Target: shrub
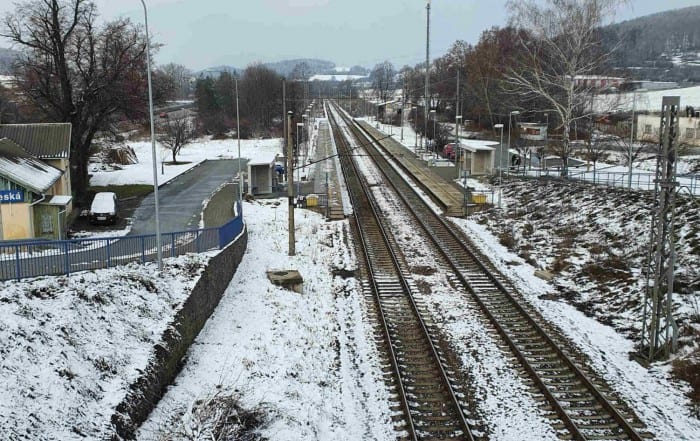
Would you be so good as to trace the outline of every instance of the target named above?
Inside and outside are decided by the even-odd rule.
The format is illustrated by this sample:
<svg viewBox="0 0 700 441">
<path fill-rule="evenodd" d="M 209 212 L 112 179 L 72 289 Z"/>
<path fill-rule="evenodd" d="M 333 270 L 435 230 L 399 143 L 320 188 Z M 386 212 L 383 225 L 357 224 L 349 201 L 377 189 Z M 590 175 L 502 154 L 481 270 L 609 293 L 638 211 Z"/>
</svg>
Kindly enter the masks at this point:
<svg viewBox="0 0 700 441">
<path fill-rule="evenodd" d="M 691 388 L 688 395 L 694 403 L 696 407 L 696 414 L 700 409 L 700 362 L 691 358 L 687 358 L 683 359 L 677 359 L 672 363 L 674 375 L 686 381 L 690 384 Z"/>
<path fill-rule="evenodd" d="M 510 231 L 504 231 L 499 234 L 499 243 L 509 249 L 513 249 L 516 245 L 516 241 L 513 235 Z"/>
</svg>

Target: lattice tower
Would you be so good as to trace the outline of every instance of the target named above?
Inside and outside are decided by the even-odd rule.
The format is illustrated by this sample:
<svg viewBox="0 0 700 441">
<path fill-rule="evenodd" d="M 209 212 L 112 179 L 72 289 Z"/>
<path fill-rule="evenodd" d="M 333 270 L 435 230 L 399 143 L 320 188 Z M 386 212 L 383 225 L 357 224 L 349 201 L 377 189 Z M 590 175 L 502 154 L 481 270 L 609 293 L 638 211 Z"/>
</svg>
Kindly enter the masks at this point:
<svg viewBox="0 0 700 441">
<path fill-rule="evenodd" d="M 678 185 L 676 178 L 677 163 L 676 159 L 679 128 L 678 123 L 678 112 L 680 105 L 680 97 L 663 97 L 655 182 L 655 208 L 652 217 L 650 241 L 647 270 L 647 282 L 643 315 L 642 337 L 640 354 L 646 362 L 652 362 L 663 357 L 667 357 L 676 350 L 678 330 L 672 312 L 672 297 L 674 282 L 674 269 L 676 260 L 674 226 L 675 201 Z"/>
</svg>

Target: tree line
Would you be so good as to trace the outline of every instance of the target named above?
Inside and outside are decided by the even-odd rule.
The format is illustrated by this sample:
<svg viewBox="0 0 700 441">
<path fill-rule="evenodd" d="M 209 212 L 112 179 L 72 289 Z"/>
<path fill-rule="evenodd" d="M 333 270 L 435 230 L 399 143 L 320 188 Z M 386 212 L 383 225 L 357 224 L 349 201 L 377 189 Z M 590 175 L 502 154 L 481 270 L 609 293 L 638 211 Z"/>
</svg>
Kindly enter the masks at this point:
<svg viewBox="0 0 700 441">
<path fill-rule="evenodd" d="M 260 63 L 251 64 L 240 73 L 227 71 L 211 72 L 197 79 L 194 88 L 195 101 L 201 129 L 205 132 L 216 135 L 236 128 L 240 125 L 241 138 L 268 136 L 280 136 L 284 131 L 282 112 L 284 97 L 287 111 L 293 112 L 295 122 L 301 119 L 301 115 L 311 98 L 308 80 L 311 74 L 310 68 L 304 61 L 296 65 L 287 80 L 275 71 Z M 236 106 L 236 90 L 238 94 L 238 110 Z"/>
<path fill-rule="evenodd" d="M 396 73 L 390 62 L 381 63 L 371 72 L 371 79 L 379 99 L 386 101 L 397 87 L 403 89 L 403 100 L 436 109 L 443 119 L 453 121 L 456 113 L 486 128 L 498 123 L 508 124 L 512 110 L 520 110 L 524 118 L 540 120 L 546 112 L 550 124 L 561 138 L 559 153 L 565 158 L 570 152 L 569 139 L 577 124 L 590 120 L 593 89 L 575 85 L 571 79 L 579 75 L 606 74 L 613 49 L 601 45 L 600 32 L 602 20 L 621 0 L 546 0 L 509 2 L 510 26 L 485 30 L 476 45 L 457 40 L 447 54 L 431 62 L 429 96 L 424 97 L 425 65 L 405 66 Z M 102 23 L 96 20 L 98 10 L 90 0 L 33 0 L 22 4 L 4 17 L 0 34 L 10 39 L 20 51 L 15 66 L 17 81 L 14 112 L 0 104 L 0 118 L 22 115 L 17 109 L 27 107 L 33 121 L 72 122 L 71 157 L 73 187 L 79 202 L 85 194 L 88 186 L 87 164 L 93 139 L 98 131 L 108 129 L 117 121 L 124 119 L 143 121 L 147 115 L 146 54 L 157 50 L 157 44 L 147 48 L 143 27 L 123 18 Z M 216 134 L 232 128 L 240 122 L 243 136 L 277 135 L 284 132 L 282 76 L 259 63 L 249 66 L 241 72 L 222 72 L 216 78 L 204 77 L 191 84 L 191 73 L 181 66 L 172 64 L 153 71 L 154 97 L 157 102 L 194 93 L 202 130 Z M 294 113 L 297 123 L 312 95 L 332 96 L 345 90 L 357 96 L 352 83 L 309 84 L 310 68 L 303 62 L 296 65 L 286 82 L 286 107 Z M 423 111 L 414 112 L 418 131 L 424 131 Z M 235 88 L 238 82 L 239 116 L 235 109 Z"/>
<path fill-rule="evenodd" d="M 566 164 L 572 148 L 571 140 L 583 126 L 590 135 L 595 114 L 602 109 L 593 109 L 593 102 L 600 89 L 595 85 L 576 81 L 585 76 L 610 75 L 612 71 L 611 61 L 621 44 L 609 40 L 603 45 L 603 23 L 625 0 L 555 0 L 535 1 L 508 1 L 509 25 L 484 30 L 475 46 L 458 39 L 446 54 L 432 61 L 428 71 L 430 87 L 426 98 L 424 86 L 426 71 L 425 63 L 403 67 L 397 72 L 389 62 L 379 63 L 372 71 L 371 78 L 377 100 L 384 100 L 395 88 L 403 91 L 402 100 L 420 108 L 415 114 L 414 125 L 418 132 L 431 138 L 444 132 L 424 123 L 424 106 L 435 110 L 441 120 L 454 122 L 456 114 L 478 127 L 491 128 L 498 124 L 508 125 L 514 115 L 521 121 L 546 121 L 558 142 L 551 142 L 549 147 Z M 394 79 L 388 85 L 385 80 L 388 76 Z M 515 129 L 511 136 L 517 137 Z"/>
</svg>

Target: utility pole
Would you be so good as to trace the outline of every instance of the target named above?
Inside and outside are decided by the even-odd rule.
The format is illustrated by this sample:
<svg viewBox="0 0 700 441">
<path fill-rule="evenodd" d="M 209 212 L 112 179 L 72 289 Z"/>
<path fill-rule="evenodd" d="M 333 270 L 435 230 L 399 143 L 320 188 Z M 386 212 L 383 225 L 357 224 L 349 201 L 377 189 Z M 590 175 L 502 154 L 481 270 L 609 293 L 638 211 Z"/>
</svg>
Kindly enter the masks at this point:
<svg viewBox="0 0 700 441">
<path fill-rule="evenodd" d="M 285 118 L 287 117 L 286 104 L 286 79 L 282 77 L 282 92 L 283 98 L 282 96 L 283 106 L 283 139 L 286 140 L 288 135 L 287 129 L 287 125 L 285 122 Z"/>
<path fill-rule="evenodd" d="M 289 209 L 288 222 L 289 247 L 288 256 L 295 256 L 295 232 L 294 209 L 293 164 L 293 145 L 291 132 L 292 116 L 293 112 L 289 111 L 287 115 L 287 169 L 288 203 L 288 211 Z"/>
<path fill-rule="evenodd" d="M 679 129 L 678 111 L 680 106 L 680 96 L 664 96 L 662 100 L 662 109 L 657 160 L 655 186 L 655 211 L 652 218 L 650 244 L 647 272 L 647 283 L 643 313 L 643 321 L 640 354 L 644 362 L 650 363 L 661 358 L 666 358 L 677 349 L 678 328 L 672 313 L 672 297 L 674 285 L 675 247 L 674 228 L 675 196 L 679 184 L 676 180 L 677 164 L 676 160 Z"/>
<path fill-rule="evenodd" d="M 429 86 L 430 64 L 429 58 L 430 38 L 430 12 L 431 0 L 427 0 L 426 7 L 426 61 L 425 66 L 426 70 L 425 75 L 425 88 L 424 111 L 424 126 L 423 143 L 427 138 L 428 117 L 429 105 Z M 427 144 L 425 147 L 427 148 Z"/>
<path fill-rule="evenodd" d="M 455 109 L 456 107 L 455 124 L 455 145 L 453 151 L 457 162 L 457 170 L 458 172 L 457 177 L 459 180 L 463 159 L 461 156 L 461 143 L 459 137 L 459 129 L 461 117 L 460 110 L 459 92 L 460 80 L 460 74 L 458 69 L 457 73 L 456 96 L 456 102 Z"/>
</svg>

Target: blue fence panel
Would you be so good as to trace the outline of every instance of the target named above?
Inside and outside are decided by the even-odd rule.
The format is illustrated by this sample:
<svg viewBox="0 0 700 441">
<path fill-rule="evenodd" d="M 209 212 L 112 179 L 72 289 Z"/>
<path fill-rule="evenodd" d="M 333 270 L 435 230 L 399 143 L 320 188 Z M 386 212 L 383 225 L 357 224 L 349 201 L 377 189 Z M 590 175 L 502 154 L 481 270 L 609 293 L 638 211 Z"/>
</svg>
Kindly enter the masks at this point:
<svg viewBox="0 0 700 441">
<path fill-rule="evenodd" d="M 243 220 L 242 207 L 240 202 L 237 202 L 235 207 L 238 214 L 238 216 L 234 218 L 230 221 L 219 228 L 219 248 L 224 248 L 228 244 L 234 240 L 243 230 Z"/>
<path fill-rule="evenodd" d="M 12 241 L 0 242 L 0 280 L 18 279 L 47 275 L 67 274 L 78 271 L 99 269 L 134 262 L 144 263 L 157 260 L 157 242 L 155 234 L 147 235 L 104 238 L 91 238 L 56 241 L 37 240 L 31 241 Z M 236 238 L 243 230 L 243 221 L 240 202 L 236 206 L 238 215 L 226 224 L 220 227 L 160 234 L 163 257 L 172 257 L 190 253 L 198 253 L 223 248 Z"/>
</svg>

